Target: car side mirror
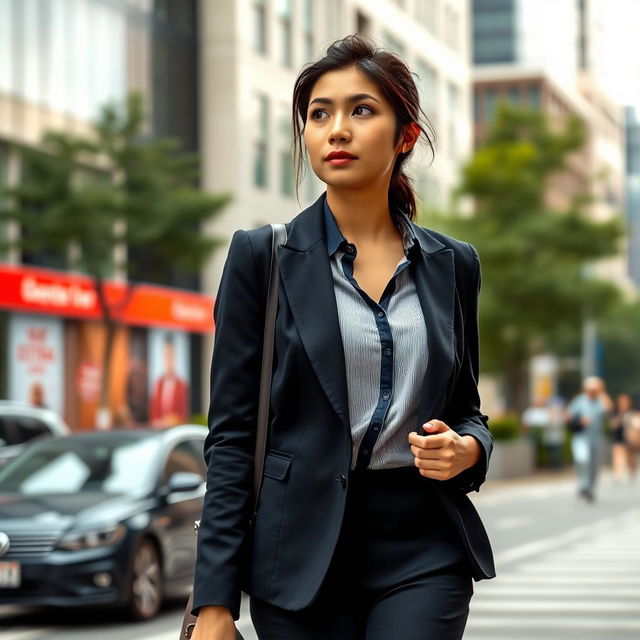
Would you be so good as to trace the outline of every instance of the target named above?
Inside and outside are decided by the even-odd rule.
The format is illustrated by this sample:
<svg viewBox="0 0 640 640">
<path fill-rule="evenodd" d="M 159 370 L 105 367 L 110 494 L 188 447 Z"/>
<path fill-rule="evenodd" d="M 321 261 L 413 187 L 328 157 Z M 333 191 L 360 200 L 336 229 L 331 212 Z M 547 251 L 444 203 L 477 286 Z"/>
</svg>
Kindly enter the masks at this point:
<svg viewBox="0 0 640 640">
<path fill-rule="evenodd" d="M 203 484 L 204 480 L 202 476 L 196 473 L 190 472 L 175 472 L 169 477 L 168 488 L 170 493 L 175 492 L 184 492 L 195 491 Z"/>
</svg>

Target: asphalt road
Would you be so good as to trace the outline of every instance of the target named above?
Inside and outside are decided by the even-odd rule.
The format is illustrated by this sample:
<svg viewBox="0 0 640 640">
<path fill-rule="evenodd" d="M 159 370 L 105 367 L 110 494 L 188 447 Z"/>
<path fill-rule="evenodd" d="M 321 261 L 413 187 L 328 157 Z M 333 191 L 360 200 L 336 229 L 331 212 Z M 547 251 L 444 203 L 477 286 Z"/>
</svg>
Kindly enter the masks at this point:
<svg viewBox="0 0 640 640">
<path fill-rule="evenodd" d="M 602 475 L 596 503 L 587 504 L 577 499 L 572 474 L 561 474 L 500 483 L 486 483 L 481 492 L 472 496 L 484 520 L 493 543 L 499 576 L 494 580 L 476 583 L 465 640 L 638 640 L 640 636 L 640 483 L 615 485 L 607 474 Z M 72 640 L 89 637 L 96 640 L 177 640 L 184 602 L 167 603 L 158 619 L 142 624 L 132 624 L 109 613 L 97 611 L 63 611 L 0 607 L 0 640 Z M 248 602 L 245 597 L 238 626 L 246 640 L 255 640 L 248 613 Z"/>
</svg>

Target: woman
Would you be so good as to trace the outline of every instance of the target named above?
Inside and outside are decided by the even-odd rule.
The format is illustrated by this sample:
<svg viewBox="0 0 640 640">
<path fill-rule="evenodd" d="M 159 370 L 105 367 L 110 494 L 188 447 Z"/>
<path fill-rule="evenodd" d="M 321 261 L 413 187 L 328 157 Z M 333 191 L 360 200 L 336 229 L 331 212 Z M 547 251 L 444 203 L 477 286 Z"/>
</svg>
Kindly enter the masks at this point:
<svg viewBox="0 0 640 640">
<path fill-rule="evenodd" d="M 627 424 L 631 419 L 633 415 L 632 401 L 630 395 L 626 393 L 621 393 L 616 397 L 615 412 L 612 417 L 610 422 L 612 441 L 612 466 L 614 479 L 619 483 L 623 478 L 628 467 L 631 473 L 633 462 L 631 452 L 627 446 L 625 439 L 625 429 Z"/>
<path fill-rule="evenodd" d="M 331 44 L 325 57 L 302 70 L 293 89 L 293 115 L 299 183 L 303 142 L 314 172 L 328 187 L 318 200 L 287 224 L 288 239 L 278 250 L 280 282 L 271 401 L 270 437 L 255 524 L 250 528 L 252 466 L 271 231 L 269 226 L 234 233 L 215 305 L 216 332 L 211 374 L 210 432 L 204 447 L 209 473 L 199 537 L 192 612 L 198 616 L 194 640 L 233 640 L 242 590 L 249 594 L 252 621 L 260 640 L 355 639 L 461 639 L 474 580 L 495 576 L 490 546 L 480 519 L 465 494 L 483 483 L 493 442 L 478 397 L 477 301 L 481 278 L 478 255 L 471 245 L 415 225 L 415 197 L 402 168 L 421 133 L 432 142 L 419 120 L 419 100 L 413 77 L 403 62 L 354 35 Z"/>
</svg>

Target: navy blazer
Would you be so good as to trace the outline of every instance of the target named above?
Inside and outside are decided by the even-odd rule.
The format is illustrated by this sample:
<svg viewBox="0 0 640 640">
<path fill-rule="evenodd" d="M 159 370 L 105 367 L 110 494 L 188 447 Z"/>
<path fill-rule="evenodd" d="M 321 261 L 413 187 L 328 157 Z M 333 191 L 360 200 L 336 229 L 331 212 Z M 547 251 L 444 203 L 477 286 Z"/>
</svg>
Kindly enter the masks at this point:
<svg viewBox="0 0 640 640">
<path fill-rule="evenodd" d="M 329 565 L 342 524 L 352 451 L 344 355 L 323 220 L 324 194 L 287 224 L 288 240 L 277 248 L 280 278 L 268 442 L 257 516 L 252 527 L 248 525 L 252 510 L 253 465 L 271 234 L 270 225 L 234 232 L 213 310 L 216 328 L 211 369 L 209 432 L 203 449 L 208 471 L 194 579 L 193 613 L 206 604 L 228 605 L 237 621 L 242 591 L 288 610 L 300 610 L 314 599 Z M 429 357 L 416 429 L 430 418 L 440 419 L 461 435 L 474 435 L 483 450 L 478 464 L 447 481 L 428 480 L 459 530 L 476 580 L 495 576 L 491 547 L 480 518 L 466 494 L 483 484 L 493 443 L 478 397 L 478 340 L 477 307 L 481 276 L 478 255 L 472 245 L 411 223 L 421 245 L 420 255 L 411 265 L 427 331 Z"/>
</svg>

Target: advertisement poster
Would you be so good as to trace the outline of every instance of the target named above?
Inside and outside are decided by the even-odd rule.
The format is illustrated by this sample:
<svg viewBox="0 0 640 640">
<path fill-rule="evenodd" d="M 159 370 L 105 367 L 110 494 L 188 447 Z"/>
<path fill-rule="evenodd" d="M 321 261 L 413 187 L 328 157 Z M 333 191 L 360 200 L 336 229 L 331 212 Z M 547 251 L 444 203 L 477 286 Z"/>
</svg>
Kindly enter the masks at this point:
<svg viewBox="0 0 640 640">
<path fill-rule="evenodd" d="M 98 427 L 98 411 L 103 380 L 102 358 L 106 340 L 106 329 L 102 323 L 89 321 L 74 323 L 75 364 L 73 380 L 74 384 L 73 397 L 75 406 L 72 420 L 81 429 L 94 429 Z M 117 327 L 114 339 L 111 358 L 108 403 L 114 425 L 127 420 L 127 413 L 125 391 L 125 382 L 128 360 L 128 330 L 124 327 Z"/>
<path fill-rule="evenodd" d="M 63 326 L 61 319 L 34 315 L 13 314 L 9 321 L 9 399 L 30 403 L 33 405 L 51 409 L 61 415 L 63 414 L 64 380 Z"/>
<path fill-rule="evenodd" d="M 189 374 L 190 369 L 189 338 L 187 333 L 179 331 L 153 329 L 148 332 L 149 344 L 148 351 L 149 373 L 149 421 L 152 427 L 163 428 L 188 422 L 190 415 L 189 399 L 190 393 L 189 387 L 190 383 Z"/>
</svg>

